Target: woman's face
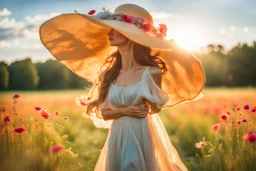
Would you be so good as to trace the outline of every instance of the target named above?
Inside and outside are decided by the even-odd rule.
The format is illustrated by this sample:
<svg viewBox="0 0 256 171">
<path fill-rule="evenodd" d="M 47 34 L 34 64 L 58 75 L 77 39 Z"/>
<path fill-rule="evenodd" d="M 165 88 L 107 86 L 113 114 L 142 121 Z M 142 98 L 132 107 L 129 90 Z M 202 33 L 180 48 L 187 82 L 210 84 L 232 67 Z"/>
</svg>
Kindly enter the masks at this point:
<svg viewBox="0 0 256 171">
<path fill-rule="evenodd" d="M 112 46 L 119 46 L 127 43 L 128 42 L 128 38 L 127 38 L 119 32 L 113 29 L 111 29 L 108 34 L 111 47 Z"/>
</svg>

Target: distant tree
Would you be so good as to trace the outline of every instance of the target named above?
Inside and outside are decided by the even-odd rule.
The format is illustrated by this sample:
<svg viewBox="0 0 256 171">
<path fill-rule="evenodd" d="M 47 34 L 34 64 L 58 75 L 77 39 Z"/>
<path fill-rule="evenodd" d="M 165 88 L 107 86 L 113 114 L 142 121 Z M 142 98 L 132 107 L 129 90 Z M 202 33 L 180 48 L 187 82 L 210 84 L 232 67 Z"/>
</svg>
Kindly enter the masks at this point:
<svg viewBox="0 0 256 171">
<path fill-rule="evenodd" d="M 44 63 L 36 63 L 36 65 L 38 72 L 40 78 L 39 83 L 37 88 L 41 90 L 48 89 L 65 89 L 69 88 L 70 79 L 69 70 L 69 69 L 59 62 L 55 60 L 49 60 Z"/>
<path fill-rule="evenodd" d="M 9 77 L 8 66 L 1 62 L 0 63 L 0 90 L 6 90 L 8 89 Z"/>
<path fill-rule="evenodd" d="M 70 72 L 70 81 L 69 88 L 80 89 L 88 88 L 92 86 L 92 84 L 93 83 L 89 82 L 83 78 L 80 77 L 75 74 L 71 71 Z"/>
<path fill-rule="evenodd" d="M 30 58 L 26 58 L 26 59 L 20 61 L 16 61 L 11 64 L 8 68 L 9 74 L 9 89 L 14 90 L 31 90 L 35 89 L 38 84 L 39 79 L 37 71 L 35 66 L 32 62 Z"/>
</svg>

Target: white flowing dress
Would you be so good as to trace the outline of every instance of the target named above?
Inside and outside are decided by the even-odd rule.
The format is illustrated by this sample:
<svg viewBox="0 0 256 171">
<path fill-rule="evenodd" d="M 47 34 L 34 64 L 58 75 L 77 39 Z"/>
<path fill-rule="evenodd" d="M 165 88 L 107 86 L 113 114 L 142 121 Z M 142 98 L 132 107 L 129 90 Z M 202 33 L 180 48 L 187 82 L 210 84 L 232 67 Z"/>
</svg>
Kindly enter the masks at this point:
<svg viewBox="0 0 256 171">
<path fill-rule="evenodd" d="M 176 150 L 172 144 L 165 128 L 157 113 L 149 115 L 144 118 L 139 118 L 127 116 L 122 116 L 116 119 L 105 121 L 92 116 L 85 116 L 91 119 L 96 127 L 101 128 L 108 128 L 109 130 L 108 135 L 97 162 L 94 171 L 186 171 L 187 169 L 180 158 Z M 104 104 L 100 108 L 110 107 L 115 108 L 129 106 L 138 103 L 141 99 L 142 96 L 154 103 L 160 108 L 169 100 L 169 96 L 155 83 L 150 73 L 148 65 L 144 71 L 139 82 L 135 84 L 125 87 L 121 87 L 111 84 L 109 91 Z"/>
</svg>

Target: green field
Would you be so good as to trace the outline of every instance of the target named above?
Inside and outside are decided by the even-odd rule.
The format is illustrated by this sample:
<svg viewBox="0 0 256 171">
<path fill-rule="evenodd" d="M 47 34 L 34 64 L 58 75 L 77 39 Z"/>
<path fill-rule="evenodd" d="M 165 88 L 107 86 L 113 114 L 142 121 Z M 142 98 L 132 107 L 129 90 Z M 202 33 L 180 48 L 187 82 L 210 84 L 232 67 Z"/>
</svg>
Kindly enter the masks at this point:
<svg viewBox="0 0 256 171">
<path fill-rule="evenodd" d="M 108 130 L 96 128 L 90 120 L 82 117 L 83 109 L 79 106 L 75 104 L 75 98 L 81 95 L 86 95 L 86 90 L 67 90 L 63 91 L 30 91 L 0 92 L 0 107 L 5 108 L 5 112 L 0 113 L 1 118 L 0 151 L 0 170 L 18 170 L 22 171 L 35 170 L 74 170 L 93 171 L 94 167 L 96 163 L 107 136 Z M 166 128 L 170 138 L 189 170 L 229 170 L 240 171 L 256 169 L 254 162 L 256 155 L 256 142 L 254 143 L 253 139 L 248 141 L 244 136 L 248 132 L 256 133 L 256 112 L 252 112 L 252 108 L 256 106 L 256 89 L 251 87 L 247 88 L 208 88 L 203 90 L 204 98 L 194 102 L 189 103 L 170 109 L 162 110 L 159 114 Z M 43 118 L 39 112 L 35 110 L 36 106 L 46 109 L 50 114 L 49 119 Z M 49 148 L 53 145 L 61 145 L 65 148 L 55 153 L 50 153 Z M 25 127 L 26 131 L 20 134 L 13 132 L 14 127 Z M 199 149 L 195 147 L 195 143 L 201 141 L 205 137 L 204 147 Z M 229 111 L 230 113 L 226 122 L 221 119 L 221 115 Z M 221 128 L 217 132 L 212 131 L 212 126 L 219 123 Z M 20 95 L 15 105 L 12 96 L 16 93 Z M 10 116 L 11 122 L 3 122 L 6 116 Z M 245 110 L 243 106 L 249 103 L 249 109 Z M 59 111 L 58 117 L 54 114 Z"/>
</svg>

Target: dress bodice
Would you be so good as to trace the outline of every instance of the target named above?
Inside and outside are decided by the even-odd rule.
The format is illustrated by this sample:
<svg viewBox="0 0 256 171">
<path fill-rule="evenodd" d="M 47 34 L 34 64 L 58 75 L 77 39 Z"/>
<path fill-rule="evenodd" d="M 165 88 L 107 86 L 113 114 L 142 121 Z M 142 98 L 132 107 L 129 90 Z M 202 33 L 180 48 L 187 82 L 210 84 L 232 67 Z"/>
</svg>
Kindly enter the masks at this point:
<svg viewBox="0 0 256 171">
<path fill-rule="evenodd" d="M 168 94 L 167 94 L 160 88 L 158 86 L 154 81 L 149 70 L 150 66 L 147 66 L 143 72 L 140 81 L 132 85 L 124 87 L 117 86 L 111 83 L 108 94 L 107 99 L 112 107 L 123 107 L 132 105 L 140 101 L 142 97 L 144 97 L 149 100 L 155 103 L 160 107 L 162 107 L 169 99 Z"/>
</svg>

